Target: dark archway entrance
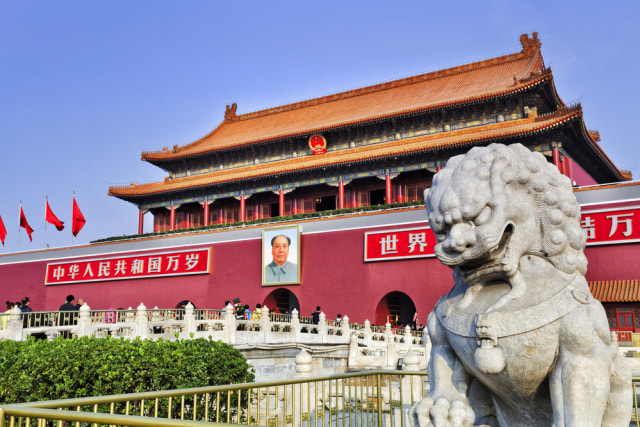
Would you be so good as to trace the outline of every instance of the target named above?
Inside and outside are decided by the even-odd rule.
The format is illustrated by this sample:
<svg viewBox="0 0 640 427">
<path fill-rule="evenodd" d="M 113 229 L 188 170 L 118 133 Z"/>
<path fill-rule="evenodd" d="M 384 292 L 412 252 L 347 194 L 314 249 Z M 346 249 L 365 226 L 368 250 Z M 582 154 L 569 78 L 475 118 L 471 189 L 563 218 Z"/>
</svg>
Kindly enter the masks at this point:
<svg viewBox="0 0 640 427">
<path fill-rule="evenodd" d="M 290 291 L 284 288 L 280 288 L 271 292 L 265 299 L 263 305 L 267 306 L 270 312 L 285 313 L 290 313 L 295 308 L 299 313 L 300 307 L 297 297 Z"/>
<path fill-rule="evenodd" d="M 394 327 L 400 326 L 403 327 L 407 325 L 411 321 L 416 310 L 415 304 L 407 294 L 397 291 L 386 294 L 380 301 L 376 309 L 375 323 L 378 325 L 384 325 L 388 322 Z"/>
</svg>

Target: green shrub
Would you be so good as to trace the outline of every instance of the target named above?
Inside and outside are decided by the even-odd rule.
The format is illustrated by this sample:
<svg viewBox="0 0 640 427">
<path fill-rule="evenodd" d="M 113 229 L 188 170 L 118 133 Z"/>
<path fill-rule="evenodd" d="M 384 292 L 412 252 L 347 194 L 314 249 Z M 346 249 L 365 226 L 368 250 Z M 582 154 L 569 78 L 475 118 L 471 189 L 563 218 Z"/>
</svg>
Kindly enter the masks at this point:
<svg viewBox="0 0 640 427">
<path fill-rule="evenodd" d="M 58 339 L 51 341 L 30 339 L 26 342 L 0 341 L 0 404 L 92 396 L 199 387 L 234 383 L 253 382 L 254 376 L 249 365 L 241 353 L 229 345 L 209 339 L 198 339 L 175 341 L 128 340 L 111 338 L 92 338 Z"/>
</svg>

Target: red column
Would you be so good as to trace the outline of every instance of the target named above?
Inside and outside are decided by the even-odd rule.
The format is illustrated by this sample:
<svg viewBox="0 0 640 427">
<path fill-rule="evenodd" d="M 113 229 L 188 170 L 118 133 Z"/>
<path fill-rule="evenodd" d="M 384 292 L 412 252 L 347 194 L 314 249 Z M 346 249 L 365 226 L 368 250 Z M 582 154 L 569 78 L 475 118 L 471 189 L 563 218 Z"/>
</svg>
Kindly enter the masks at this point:
<svg viewBox="0 0 640 427">
<path fill-rule="evenodd" d="M 345 195 L 344 192 L 344 184 L 342 178 L 341 180 L 340 178 L 338 190 L 339 188 L 338 203 L 338 209 L 342 209 L 345 207 L 344 204 Z"/>
<path fill-rule="evenodd" d="M 253 215 L 253 219 L 256 220 L 260 218 L 260 213 L 259 208 L 260 206 L 258 202 L 256 200 L 254 203 Z"/>
<path fill-rule="evenodd" d="M 279 191 L 279 216 L 284 216 L 285 212 L 285 205 L 284 190 L 281 188 Z"/>
<path fill-rule="evenodd" d="M 403 203 L 404 201 L 403 187 L 402 184 L 398 183 L 396 188 L 397 190 L 397 203 Z"/>
<path fill-rule="evenodd" d="M 203 204 L 204 210 L 204 222 L 203 220 L 204 226 L 208 226 L 209 224 L 209 204 L 207 199 L 205 197 L 204 206 Z"/>
<path fill-rule="evenodd" d="M 170 231 L 174 231 L 175 230 L 176 222 L 175 224 L 176 219 L 175 214 L 175 209 L 174 205 L 171 205 L 170 212 Z"/>
<path fill-rule="evenodd" d="M 245 221 L 245 199 L 243 194 L 241 194 L 240 197 L 240 206 L 239 221 L 241 222 Z"/>
<path fill-rule="evenodd" d="M 388 172 L 385 176 L 385 180 L 386 186 L 385 185 L 386 197 L 386 203 L 388 204 L 393 203 L 392 198 L 391 179 L 390 175 Z"/>
<path fill-rule="evenodd" d="M 221 206 L 218 210 L 218 216 L 217 223 L 220 224 L 224 224 L 224 211 L 222 207 Z"/>
<path fill-rule="evenodd" d="M 551 150 L 553 151 L 552 152 L 553 164 L 557 167 L 560 172 L 562 173 L 562 171 L 560 163 L 560 158 L 559 149 L 555 148 Z"/>
<path fill-rule="evenodd" d="M 139 209 L 139 213 L 138 230 L 138 234 L 143 234 L 144 218 L 144 211 L 141 209 Z"/>
<path fill-rule="evenodd" d="M 566 166 L 565 169 L 566 174 L 569 178 L 571 180 L 572 186 L 573 184 L 573 180 L 572 163 L 571 159 L 567 157 L 565 157 Z"/>
</svg>

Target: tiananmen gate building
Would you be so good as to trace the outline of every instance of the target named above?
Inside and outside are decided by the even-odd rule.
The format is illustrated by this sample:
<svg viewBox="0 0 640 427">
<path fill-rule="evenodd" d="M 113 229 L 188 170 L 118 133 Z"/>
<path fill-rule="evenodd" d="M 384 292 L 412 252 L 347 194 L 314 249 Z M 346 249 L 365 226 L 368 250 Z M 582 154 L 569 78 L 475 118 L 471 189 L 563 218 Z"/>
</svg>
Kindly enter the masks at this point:
<svg viewBox="0 0 640 427">
<path fill-rule="evenodd" d="M 330 319 L 340 313 L 359 323 L 369 320 L 374 324 L 407 323 L 416 310 L 421 324 L 440 296 L 453 285 L 451 271 L 433 256 L 433 241 L 421 196 L 448 159 L 479 145 L 520 143 L 542 154 L 573 182 L 582 211 L 582 224 L 587 237 L 588 278 L 594 294 L 605 304 L 613 330 L 640 329 L 639 291 L 640 269 L 633 264 L 640 253 L 640 184 L 631 181 L 631 174 L 617 168 L 598 144 L 600 135 L 586 127 L 580 105 L 566 105 L 557 93 L 551 68 L 545 67 L 537 34 L 520 36 L 521 52 L 260 111 L 239 114 L 237 104 L 228 105 L 221 124 L 197 141 L 142 153 L 142 159 L 166 171 L 167 177 L 161 182 L 110 187 L 108 194 L 138 206 L 139 235 L 105 240 L 82 246 L 0 256 L 0 281 L 4 297 L 14 301 L 29 295 L 35 310 L 55 310 L 69 293 L 85 299 L 91 308 L 170 307 L 187 298 L 199 308 L 222 308 L 224 301 L 238 298 L 253 309 L 258 302 L 282 313 L 295 308 L 305 317 L 319 305 Z M 287 265 L 276 265 L 276 245 L 286 241 Z M 153 216 L 154 230 L 143 230 L 144 214 Z"/>
</svg>

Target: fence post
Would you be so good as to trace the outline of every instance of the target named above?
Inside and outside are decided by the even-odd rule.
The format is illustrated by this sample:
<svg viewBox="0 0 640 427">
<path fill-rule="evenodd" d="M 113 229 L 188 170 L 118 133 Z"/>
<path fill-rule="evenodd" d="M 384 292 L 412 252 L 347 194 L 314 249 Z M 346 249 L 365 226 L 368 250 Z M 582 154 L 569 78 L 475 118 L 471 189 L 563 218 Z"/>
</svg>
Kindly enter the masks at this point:
<svg viewBox="0 0 640 427">
<path fill-rule="evenodd" d="M 311 375 L 312 367 L 312 361 L 313 359 L 311 355 L 307 352 L 305 348 L 301 348 L 300 352 L 298 354 L 295 358 L 295 364 L 296 376 L 297 378 L 304 377 L 308 377 Z"/>
<path fill-rule="evenodd" d="M 393 336 L 391 325 L 387 322 L 385 326 L 385 338 L 387 350 L 387 365 L 391 366 L 395 366 L 396 362 L 396 342 L 394 334 Z"/>
<path fill-rule="evenodd" d="M 264 305 L 261 310 L 260 327 L 262 334 L 262 343 L 269 343 L 271 340 L 271 321 L 268 306 Z"/>
<path fill-rule="evenodd" d="M 295 343 L 299 342 L 300 340 L 300 323 L 299 314 L 296 308 L 293 308 L 291 315 L 291 326 Z"/>
<path fill-rule="evenodd" d="M 349 338 L 350 343 L 349 348 L 348 365 L 351 369 L 358 367 L 359 369 L 358 362 L 358 358 L 360 350 L 359 351 L 357 332 L 356 330 Z"/>
<path fill-rule="evenodd" d="M 81 306 L 79 310 L 78 329 L 78 337 L 85 337 L 91 335 L 91 322 L 92 324 L 90 313 L 90 309 L 89 305 L 85 303 Z"/>
<path fill-rule="evenodd" d="M 413 404 L 422 398 L 423 380 L 423 376 L 413 375 L 402 375 L 401 385 L 402 389 L 402 404 Z M 404 357 L 404 370 L 410 372 L 420 372 L 420 358 L 412 348 L 409 348 Z"/>
<path fill-rule="evenodd" d="M 226 343 L 231 344 L 235 344 L 235 338 L 237 325 L 236 322 L 234 307 L 231 303 L 226 306 L 224 330 L 225 330 Z"/>
<path fill-rule="evenodd" d="M 185 314 L 184 318 L 185 326 L 185 330 L 186 336 L 183 338 L 190 338 L 191 333 L 195 333 L 196 329 L 195 317 L 194 312 L 194 307 L 190 301 L 185 308 Z"/>
<path fill-rule="evenodd" d="M 319 315 L 319 321 L 317 326 L 318 330 L 318 334 L 320 335 L 320 342 L 324 344 L 324 343 L 328 342 L 328 333 L 325 313 L 321 311 Z"/>
<path fill-rule="evenodd" d="M 8 339 L 16 341 L 22 341 L 23 329 L 22 315 L 22 311 L 17 306 L 10 310 L 9 319 L 7 325 Z"/>
<path fill-rule="evenodd" d="M 367 346 L 370 346 L 372 341 L 372 333 L 371 324 L 369 320 L 367 319 L 364 324 L 364 341 Z"/>
<path fill-rule="evenodd" d="M 349 318 L 346 314 L 342 319 L 342 326 L 341 324 L 342 330 L 342 334 L 344 341 L 345 339 L 345 343 L 350 343 L 350 327 Z"/>
<path fill-rule="evenodd" d="M 141 339 L 145 339 L 149 338 L 149 331 L 147 313 L 146 306 L 142 303 L 138 306 L 135 320 L 137 332 L 137 336 L 141 338 Z"/>
</svg>

